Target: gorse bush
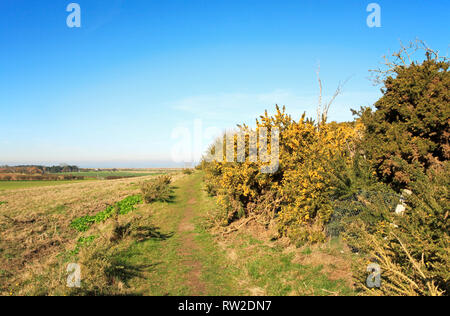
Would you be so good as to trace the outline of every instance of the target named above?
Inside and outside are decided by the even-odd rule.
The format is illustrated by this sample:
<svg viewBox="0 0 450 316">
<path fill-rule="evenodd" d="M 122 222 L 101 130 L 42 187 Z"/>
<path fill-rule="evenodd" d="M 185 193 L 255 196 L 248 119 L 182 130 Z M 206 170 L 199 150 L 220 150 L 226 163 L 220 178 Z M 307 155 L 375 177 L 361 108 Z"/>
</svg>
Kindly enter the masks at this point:
<svg viewBox="0 0 450 316">
<path fill-rule="evenodd" d="M 193 169 L 188 168 L 184 168 L 182 171 L 183 174 L 190 175 L 193 173 Z"/>
<path fill-rule="evenodd" d="M 141 190 L 143 198 L 146 203 L 151 203 L 157 201 L 169 201 L 171 197 L 171 190 L 170 186 L 171 180 L 171 176 L 163 175 L 151 180 L 141 183 Z"/>
<path fill-rule="evenodd" d="M 448 72 L 449 63 L 434 59 L 429 58 L 421 64 L 413 62 L 410 66 L 396 67 L 393 72 L 384 82 L 383 96 L 375 104 L 376 112 L 368 108 L 364 108 L 358 113 L 366 128 L 364 143 L 364 150 L 370 157 L 380 180 L 387 183 L 392 183 L 398 190 L 413 181 L 409 169 L 418 168 L 425 170 L 440 168 L 443 161 L 450 159 L 450 147 L 449 143 L 450 133 L 450 76 Z"/>
<path fill-rule="evenodd" d="M 326 175 L 330 172 L 330 165 L 337 159 L 349 160 L 347 146 L 351 147 L 358 135 L 359 126 L 355 124 L 322 123 L 317 126 L 308 121 L 306 124 L 292 124 L 286 132 L 282 146 L 280 158 L 283 162 L 283 178 L 279 191 L 283 201 L 279 215 L 280 226 L 284 233 L 298 242 L 306 241 L 315 242 L 324 240 L 326 236 L 325 225 L 330 219 L 333 213 L 329 190 L 330 182 Z"/>
<path fill-rule="evenodd" d="M 200 165 L 204 172 L 205 187 L 209 194 L 217 197 L 220 211 L 216 212 L 220 225 L 227 225 L 243 217 L 253 217 L 268 227 L 275 222 L 279 235 L 288 236 L 296 244 L 322 242 L 328 236 L 342 236 L 353 251 L 361 254 L 355 265 L 355 278 L 358 289 L 369 294 L 408 295 L 448 295 L 450 282 L 449 257 L 449 170 L 450 78 L 447 59 L 439 59 L 426 47 L 426 61 L 408 64 L 392 63 L 393 67 L 384 81 L 383 96 L 375 105 L 375 110 L 362 108 L 353 122 L 339 123 L 322 121 L 315 122 L 302 116 L 297 122 L 277 106 L 275 116 L 270 116 L 266 113 L 257 120 L 256 129 L 267 128 L 269 136 L 273 127 L 280 130 L 279 167 L 274 173 L 265 174 L 260 171 L 264 163 L 248 160 L 250 136 L 245 138 L 245 162 L 231 162 L 203 160 Z M 366 285 L 368 260 L 377 263 L 381 266 L 383 283 L 381 288 L 369 289 Z M 406 208 L 402 214 L 394 212 L 400 202 Z M 409 59 L 400 55 L 405 51 L 393 55 L 403 61 Z M 249 127 L 239 126 L 240 131 L 249 132 Z M 235 151 L 238 141 L 236 136 L 233 145 Z M 207 152 L 214 155 L 214 146 Z M 412 194 L 405 197 L 405 188 Z M 225 141 L 223 151 L 227 150 Z"/>
<path fill-rule="evenodd" d="M 327 231 L 330 236 L 336 237 L 346 230 L 347 225 L 357 219 L 361 219 L 371 227 L 375 227 L 378 222 L 384 220 L 383 213 L 379 211 L 379 206 L 383 209 L 394 210 L 400 199 L 400 195 L 387 185 L 377 181 L 376 174 L 370 163 L 362 154 L 358 144 L 354 144 L 356 145 L 353 156 L 349 159 L 337 159 L 331 162 L 329 166 L 329 172 L 324 175 L 328 180 L 328 188 L 330 202 L 333 208 L 333 213 L 327 225 Z M 375 204 L 378 208 L 373 208 Z"/>
<path fill-rule="evenodd" d="M 448 72 L 449 61 L 436 58 L 427 50 L 427 58 L 424 62 L 398 66 L 391 69 L 392 76 L 388 76 L 384 82 L 384 95 L 375 105 L 377 110 L 364 109 L 358 113 L 366 128 L 359 149 L 366 157 L 375 178 L 380 181 L 377 191 L 378 197 L 373 199 L 362 199 L 361 215 L 351 221 L 346 227 L 345 235 L 349 244 L 379 264 L 382 270 L 383 286 L 373 289 L 366 288 L 365 261 L 358 262 L 355 271 L 357 286 L 366 293 L 390 295 L 448 295 L 450 278 L 448 266 L 449 260 L 449 182 L 450 176 L 448 159 L 449 155 L 450 89 L 450 76 Z M 403 194 L 405 210 L 403 214 L 397 214 L 393 211 L 399 202 L 399 194 L 393 199 L 393 192 L 400 193 L 407 188 L 412 194 Z M 369 187 L 366 183 L 360 182 L 358 186 L 359 190 L 365 190 Z M 385 192 L 391 190 L 390 195 L 382 194 L 384 184 Z"/>
<path fill-rule="evenodd" d="M 378 289 L 368 289 L 365 282 L 367 275 L 363 273 L 367 263 L 360 259 L 355 266 L 355 272 L 358 288 L 372 294 L 397 295 L 448 295 L 450 275 L 448 264 L 450 259 L 449 252 L 449 238 L 448 233 L 450 229 L 448 218 L 450 208 L 448 202 L 450 197 L 448 192 L 450 175 L 448 163 L 445 172 L 430 177 L 417 171 L 415 181 L 411 183 L 412 195 L 407 197 L 405 213 L 401 215 L 392 212 L 392 206 L 385 202 L 380 198 L 364 202 L 364 212 L 372 217 L 370 221 L 363 217 L 358 217 L 346 226 L 345 237 L 349 244 L 367 257 L 371 258 L 381 266 L 383 286 Z"/>
<path fill-rule="evenodd" d="M 208 163 L 204 161 L 203 166 L 206 171 L 205 179 L 206 187 L 209 193 L 218 197 L 218 203 L 224 211 L 222 221 L 226 224 L 245 216 L 258 216 L 264 218 L 267 224 L 277 218 L 280 233 L 290 237 L 297 242 L 315 242 L 325 240 L 325 224 L 331 218 L 332 210 L 328 195 L 328 180 L 325 176 L 330 160 L 348 155 L 342 148 L 351 147 L 354 139 L 358 137 L 358 125 L 346 123 L 325 123 L 315 124 L 312 120 L 306 119 L 304 114 L 298 122 L 285 113 L 285 108 L 281 109 L 277 105 L 275 116 L 269 116 L 267 112 L 257 120 L 257 129 L 264 127 L 270 132 L 272 128 L 278 128 L 280 132 L 279 167 L 276 172 L 268 174 L 261 173 L 260 168 L 265 164 L 261 162 L 250 162 L 247 154 L 245 163 L 216 162 Z M 248 154 L 249 141 L 247 136 L 246 141 L 246 149 Z M 248 131 L 248 126 L 239 126 L 244 131 Z"/>
<path fill-rule="evenodd" d="M 167 185 L 170 185 L 172 181 L 172 177 L 168 175 L 161 175 L 156 178 L 156 181 Z"/>
</svg>

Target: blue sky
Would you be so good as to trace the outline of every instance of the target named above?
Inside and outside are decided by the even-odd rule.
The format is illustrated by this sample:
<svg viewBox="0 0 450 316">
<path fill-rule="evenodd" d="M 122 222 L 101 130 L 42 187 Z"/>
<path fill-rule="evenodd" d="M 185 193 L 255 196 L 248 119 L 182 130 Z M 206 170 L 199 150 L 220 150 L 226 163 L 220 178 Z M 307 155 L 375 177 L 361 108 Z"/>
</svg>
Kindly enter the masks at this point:
<svg viewBox="0 0 450 316">
<path fill-rule="evenodd" d="M 316 70 L 319 60 L 326 96 L 332 95 L 339 81 L 351 78 L 330 111 L 330 119 L 339 121 L 352 120 L 350 109 L 370 105 L 380 96 L 379 89 L 368 80 L 368 70 L 378 66 L 382 55 L 399 48 L 399 40 L 406 42 L 418 37 L 446 56 L 449 43 L 450 2 L 443 0 L 428 1 L 420 0 L 372 1 L 354 0 L 336 1 L 314 0 L 279 1 L 253 0 L 79 0 L 82 28 L 68 28 L 66 7 L 72 0 L 0 0 L 0 111 L 2 118 L 0 126 L 0 164 L 39 163 L 45 164 L 62 163 L 77 164 L 84 167 L 147 167 L 172 166 L 174 149 L 180 142 L 189 147 L 197 154 L 209 142 L 204 133 L 208 129 L 222 130 L 243 122 L 251 124 L 265 109 L 273 110 L 275 103 L 287 105 L 287 110 L 296 117 L 305 111 L 313 116 L 317 102 L 318 89 Z M 371 1 L 381 5 L 381 28 L 368 28 L 366 7 Z M 193 138 L 202 136 L 201 146 L 194 146 Z M 195 134 L 195 128 L 204 132 Z"/>
</svg>

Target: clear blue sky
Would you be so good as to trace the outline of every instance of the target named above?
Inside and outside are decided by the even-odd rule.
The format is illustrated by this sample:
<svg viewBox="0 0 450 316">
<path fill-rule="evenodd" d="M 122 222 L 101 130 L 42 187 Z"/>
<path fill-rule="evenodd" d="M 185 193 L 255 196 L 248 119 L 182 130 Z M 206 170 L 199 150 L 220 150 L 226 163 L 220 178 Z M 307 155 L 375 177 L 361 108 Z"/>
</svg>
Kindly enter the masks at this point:
<svg viewBox="0 0 450 316">
<path fill-rule="evenodd" d="M 400 40 L 406 42 L 418 37 L 446 55 L 449 43 L 450 2 L 446 0 L 383 0 L 373 1 L 353 0 L 330 1 L 320 0 L 271 1 L 261 0 L 75 0 L 0 0 L 0 164 L 39 163 L 66 163 L 89 167 L 145 167 L 174 165 L 170 153 L 181 138 L 174 138 L 174 129 L 193 136 L 195 119 L 202 121 L 202 130 L 211 127 L 225 129 L 242 122 L 253 123 L 255 117 L 267 109 L 272 110 L 275 103 L 286 105 L 288 111 L 296 117 L 304 111 L 312 115 L 317 103 L 318 86 L 315 73 L 319 60 L 326 95 L 332 94 L 339 81 L 352 77 L 330 112 L 332 121 L 352 120 L 350 109 L 373 104 L 379 96 L 379 89 L 368 80 L 368 70 L 377 67 L 383 54 L 398 49 Z M 81 5 L 82 28 L 66 27 L 66 7 L 72 1 Z M 368 28 L 366 7 L 371 1 L 381 4 L 382 28 Z"/>
</svg>

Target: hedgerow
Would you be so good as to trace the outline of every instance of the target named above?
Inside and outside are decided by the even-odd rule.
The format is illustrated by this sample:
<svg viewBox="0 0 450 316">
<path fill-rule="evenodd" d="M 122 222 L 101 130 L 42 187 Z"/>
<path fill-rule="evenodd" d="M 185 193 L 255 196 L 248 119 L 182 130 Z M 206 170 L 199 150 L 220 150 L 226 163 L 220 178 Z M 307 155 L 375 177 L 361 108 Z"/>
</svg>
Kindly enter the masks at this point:
<svg viewBox="0 0 450 316">
<path fill-rule="evenodd" d="M 358 113 L 365 127 L 359 150 L 365 155 L 368 166 L 381 187 L 383 186 L 397 194 L 397 198 L 384 194 L 378 189 L 371 199 L 360 199 L 360 208 L 365 216 L 355 217 L 346 227 L 345 235 L 348 243 L 380 266 L 382 273 L 382 286 L 378 288 L 367 288 L 364 258 L 356 262 L 355 269 L 356 285 L 365 293 L 379 295 L 449 295 L 450 273 L 448 267 L 450 259 L 449 234 L 449 190 L 450 168 L 449 164 L 450 106 L 450 76 L 448 72 L 449 60 L 439 58 L 437 54 L 426 47 L 426 60 L 422 62 L 414 61 L 410 64 L 403 63 L 410 55 L 405 49 L 395 55 L 394 67 L 389 69 L 390 75 L 385 78 L 383 90 L 384 94 L 379 101 L 375 103 L 376 111 L 364 109 Z M 402 203 L 402 212 L 394 212 L 397 203 Z M 359 185 L 360 190 L 364 190 L 368 185 Z M 401 195 L 403 202 L 398 201 Z"/>
<path fill-rule="evenodd" d="M 200 165 L 204 172 L 205 187 L 209 194 L 217 197 L 219 208 L 216 222 L 225 226 L 241 218 L 254 219 L 268 227 L 277 226 L 279 236 L 287 236 L 296 244 L 320 242 L 331 236 L 342 236 L 353 251 L 362 255 L 355 265 L 355 279 L 357 288 L 367 294 L 402 295 L 448 295 L 450 282 L 449 261 L 449 189 L 450 170 L 448 159 L 450 155 L 450 77 L 448 71 L 449 62 L 425 47 L 427 59 L 422 62 L 404 63 L 408 56 L 402 56 L 406 50 L 393 55 L 402 62 L 387 63 L 393 67 L 385 72 L 383 95 L 375 105 L 375 109 L 361 108 L 353 122 L 339 123 L 306 119 L 304 114 L 297 122 L 277 106 L 275 116 L 269 116 L 267 112 L 256 121 L 256 134 L 260 128 L 267 128 L 269 136 L 273 127 L 280 130 L 279 167 L 274 173 L 261 173 L 262 162 L 254 162 L 249 160 L 250 136 L 245 137 L 245 162 L 227 162 L 205 158 Z M 379 288 L 367 288 L 367 264 L 371 261 L 377 263 L 383 272 L 383 285 Z M 250 129 L 243 124 L 238 131 L 249 133 Z M 233 146 L 235 151 L 239 142 L 236 135 Z M 212 146 L 208 152 L 209 156 L 216 151 Z M 404 211 L 394 212 L 399 205 Z M 223 153 L 227 149 L 224 141 Z"/>
</svg>

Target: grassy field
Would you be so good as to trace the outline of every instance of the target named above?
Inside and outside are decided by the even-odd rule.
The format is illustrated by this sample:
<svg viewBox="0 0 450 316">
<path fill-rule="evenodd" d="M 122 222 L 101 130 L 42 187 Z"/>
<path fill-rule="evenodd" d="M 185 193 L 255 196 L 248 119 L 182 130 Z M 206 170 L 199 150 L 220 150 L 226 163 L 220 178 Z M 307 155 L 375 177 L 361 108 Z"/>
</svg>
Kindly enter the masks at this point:
<svg viewBox="0 0 450 316">
<path fill-rule="evenodd" d="M 113 176 L 116 177 L 137 177 L 153 175 L 158 175 L 176 172 L 171 170 L 147 170 L 143 171 L 89 171 L 85 172 L 67 173 L 59 173 L 55 175 L 65 175 L 63 174 L 78 176 L 83 176 L 87 178 L 104 178 Z"/>
<path fill-rule="evenodd" d="M 0 191 L 3 190 L 11 190 L 28 188 L 39 187 L 54 186 L 81 182 L 86 180 L 63 180 L 59 181 L 0 181 Z"/>
<path fill-rule="evenodd" d="M 212 231 L 209 227 L 208 214 L 215 206 L 215 201 L 206 195 L 203 186 L 201 172 L 193 175 L 174 175 L 173 198 L 168 202 L 158 202 L 138 205 L 133 212 L 92 225 L 87 231 L 79 232 L 71 228 L 71 222 L 81 216 L 98 214 L 107 207 L 131 195 L 139 193 L 139 182 L 153 177 L 123 179 L 108 181 L 87 181 L 52 187 L 44 187 L 0 192 L 0 214 L 0 294 L 9 295 L 255 295 L 354 295 L 349 277 L 351 256 L 336 240 L 319 248 L 298 249 L 294 247 L 288 247 L 279 241 L 271 241 L 258 228 L 253 226 L 225 235 Z M 79 289 L 66 287 L 67 274 L 66 268 L 69 263 L 79 263 L 82 271 L 82 285 Z"/>
<path fill-rule="evenodd" d="M 72 220 L 81 216 L 94 214 L 119 201 L 130 195 L 139 193 L 139 181 L 154 178 L 154 175 L 140 178 L 131 178 L 115 180 L 70 182 L 62 185 L 58 180 L 59 185 L 0 191 L 0 255 L 0 294 L 9 294 L 11 289 L 5 290 L 9 287 L 18 285 L 34 284 L 30 288 L 37 289 L 36 282 L 42 273 L 48 269 L 60 255 L 73 249 L 76 245 L 80 234 L 69 226 Z M 22 293 L 29 294 L 32 290 L 25 288 Z"/>
<path fill-rule="evenodd" d="M 51 180 L 15 181 L 0 181 L 0 191 L 5 190 L 10 190 L 30 188 L 39 187 L 44 187 L 60 185 L 77 183 L 88 180 L 102 180 L 108 177 L 139 177 L 154 176 L 166 174 L 170 174 L 178 172 L 178 170 L 166 169 L 158 169 L 148 170 L 146 169 L 142 171 L 137 170 L 121 171 L 94 171 L 71 173 L 58 173 L 54 175 L 68 175 L 81 176 L 85 177 L 85 180 L 61 180 L 55 181 Z"/>
</svg>

